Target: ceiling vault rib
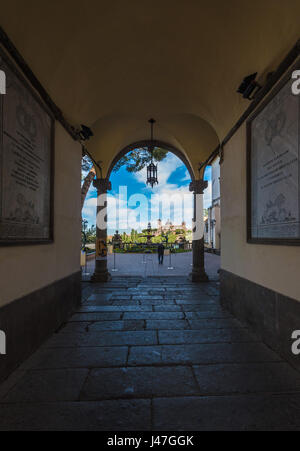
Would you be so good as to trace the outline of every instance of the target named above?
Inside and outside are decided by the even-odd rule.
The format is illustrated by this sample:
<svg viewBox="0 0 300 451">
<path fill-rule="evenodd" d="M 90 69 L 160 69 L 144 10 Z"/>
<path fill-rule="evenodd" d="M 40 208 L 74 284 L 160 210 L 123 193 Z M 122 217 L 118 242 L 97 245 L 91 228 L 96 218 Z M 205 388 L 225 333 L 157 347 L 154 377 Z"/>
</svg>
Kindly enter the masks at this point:
<svg viewBox="0 0 300 451">
<path fill-rule="evenodd" d="M 205 162 L 200 165 L 200 170 L 208 165 L 221 153 L 223 154 L 225 146 L 235 134 L 243 124 L 250 116 L 261 102 L 266 96 L 274 87 L 291 66 L 295 63 L 300 54 L 300 38 L 287 55 L 280 64 L 277 69 L 270 77 L 263 88 L 259 91 L 257 95 L 250 105 L 237 122 L 232 128 L 226 136 L 222 142 L 211 154 Z"/>
<path fill-rule="evenodd" d="M 20 53 L 17 49 L 4 30 L 0 25 L 0 43 L 14 61 L 17 64 L 33 87 L 38 93 L 49 109 L 52 113 L 56 120 L 60 122 L 61 124 L 74 140 L 78 141 L 78 135 L 76 130 L 65 118 L 62 112 L 52 99 L 46 90 L 35 75 Z"/>
</svg>

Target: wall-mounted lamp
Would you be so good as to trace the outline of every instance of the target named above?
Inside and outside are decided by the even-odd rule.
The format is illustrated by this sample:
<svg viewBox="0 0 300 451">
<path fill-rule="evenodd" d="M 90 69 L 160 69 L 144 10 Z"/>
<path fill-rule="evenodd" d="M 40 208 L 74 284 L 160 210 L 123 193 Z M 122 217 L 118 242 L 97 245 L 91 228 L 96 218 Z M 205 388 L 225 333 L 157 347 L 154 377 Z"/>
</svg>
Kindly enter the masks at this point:
<svg viewBox="0 0 300 451">
<path fill-rule="evenodd" d="M 256 80 L 258 73 L 254 73 L 244 78 L 244 79 L 237 91 L 239 93 L 243 95 L 243 98 L 250 100 L 253 100 L 258 92 L 262 87 Z"/>
<path fill-rule="evenodd" d="M 93 132 L 92 131 L 90 128 L 84 125 L 81 125 L 81 130 L 78 131 L 78 134 L 80 138 L 82 141 L 86 141 L 90 139 L 90 138 L 94 136 Z"/>
</svg>

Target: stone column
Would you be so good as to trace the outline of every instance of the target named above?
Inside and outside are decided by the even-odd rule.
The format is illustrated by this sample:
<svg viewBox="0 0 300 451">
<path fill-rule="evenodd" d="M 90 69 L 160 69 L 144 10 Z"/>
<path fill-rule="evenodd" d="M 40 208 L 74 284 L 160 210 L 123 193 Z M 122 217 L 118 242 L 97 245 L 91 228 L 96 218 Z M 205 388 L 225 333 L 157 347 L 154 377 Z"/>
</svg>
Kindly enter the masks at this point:
<svg viewBox="0 0 300 451">
<path fill-rule="evenodd" d="M 97 283 L 101 283 L 109 281 L 111 277 L 107 267 L 107 214 L 105 215 L 104 209 L 107 209 L 107 191 L 111 190 L 111 182 L 106 179 L 100 178 L 94 180 L 93 184 L 97 191 L 97 203 L 96 240 L 96 254 L 95 271 L 91 279 L 92 282 Z"/>
<path fill-rule="evenodd" d="M 208 186 L 208 182 L 203 180 L 194 180 L 190 185 L 190 191 L 194 193 L 194 219 L 193 242 L 193 269 L 190 278 L 193 282 L 199 283 L 208 282 L 209 280 L 207 275 L 205 271 L 204 254 L 204 224 L 203 201 L 203 197 L 204 191 Z"/>
</svg>

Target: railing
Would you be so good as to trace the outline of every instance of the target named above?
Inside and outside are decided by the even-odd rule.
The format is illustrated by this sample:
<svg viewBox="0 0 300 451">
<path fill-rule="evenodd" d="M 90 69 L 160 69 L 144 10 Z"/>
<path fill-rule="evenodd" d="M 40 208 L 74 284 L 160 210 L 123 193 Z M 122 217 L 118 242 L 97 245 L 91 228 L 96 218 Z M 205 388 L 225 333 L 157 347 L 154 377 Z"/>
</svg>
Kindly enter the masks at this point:
<svg viewBox="0 0 300 451">
<path fill-rule="evenodd" d="M 144 243 L 123 243 L 119 245 L 113 245 L 113 252 L 116 253 L 153 253 L 153 254 L 157 253 L 159 244 L 157 243 L 148 244 Z M 170 243 L 163 243 L 166 250 L 170 250 L 173 253 L 181 253 L 188 252 L 192 250 L 192 243 L 188 242 L 176 244 Z"/>
</svg>

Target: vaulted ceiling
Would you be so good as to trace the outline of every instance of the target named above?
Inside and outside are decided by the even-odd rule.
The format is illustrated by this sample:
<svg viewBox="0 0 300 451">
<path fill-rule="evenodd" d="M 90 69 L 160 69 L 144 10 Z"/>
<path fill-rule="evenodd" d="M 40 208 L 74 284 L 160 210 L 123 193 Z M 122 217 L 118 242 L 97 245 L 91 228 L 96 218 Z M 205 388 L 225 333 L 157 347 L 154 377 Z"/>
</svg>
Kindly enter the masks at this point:
<svg viewBox="0 0 300 451">
<path fill-rule="evenodd" d="M 96 159 L 104 161 L 105 168 L 121 149 L 133 142 L 149 138 L 148 119 L 152 116 L 158 120 L 156 138 L 170 143 L 184 152 L 194 168 L 209 155 L 238 119 L 249 103 L 237 94 L 236 90 L 244 76 L 257 71 L 262 81 L 279 63 L 300 36 L 300 0 L 216 0 L 212 1 L 204 0 L 108 0 L 51 0 L 2 0 L 1 5 L 1 25 L 64 114 L 74 125 L 85 123 L 93 128 L 95 135 L 89 146 Z"/>
</svg>

